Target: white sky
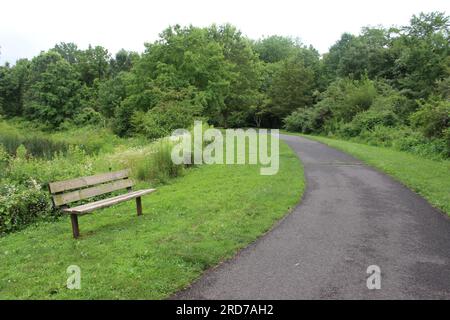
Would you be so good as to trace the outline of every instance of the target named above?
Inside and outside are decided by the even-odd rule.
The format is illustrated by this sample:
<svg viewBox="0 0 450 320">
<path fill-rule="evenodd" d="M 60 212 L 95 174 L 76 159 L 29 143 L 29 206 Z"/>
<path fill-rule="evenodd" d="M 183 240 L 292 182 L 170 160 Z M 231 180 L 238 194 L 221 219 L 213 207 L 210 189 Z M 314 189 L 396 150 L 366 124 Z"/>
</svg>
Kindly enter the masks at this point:
<svg viewBox="0 0 450 320">
<path fill-rule="evenodd" d="M 139 0 L 3 0 L 0 6 L 0 63 L 7 61 L 13 62 L 18 58 L 26 57 L 31 58 L 42 50 L 47 50 L 59 42 L 74 42 L 81 48 L 86 48 L 88 44 L 103 45 L 113 54 L 122 48 L 142 52 L 144 43 L 156 40 L 160 32 L 170 25 L 178 24 L 183 25 L 207 26 L 213 23 L 221 24 L 228 22 L 236 26 L 246 35 L 253 39 L 274 34 L 298 37 L 306 44 L 311 44 L 323 53 L 345 32 L 358 33 L 362 26 L 382 24 L 386 26 L 407 24 L 411 16 L 420 12 L 443 11 L 450 14 L 450 0 L 312 0 L 306 1 L 296 0 L 183 0 L 147 1 Z"/>
</svg>

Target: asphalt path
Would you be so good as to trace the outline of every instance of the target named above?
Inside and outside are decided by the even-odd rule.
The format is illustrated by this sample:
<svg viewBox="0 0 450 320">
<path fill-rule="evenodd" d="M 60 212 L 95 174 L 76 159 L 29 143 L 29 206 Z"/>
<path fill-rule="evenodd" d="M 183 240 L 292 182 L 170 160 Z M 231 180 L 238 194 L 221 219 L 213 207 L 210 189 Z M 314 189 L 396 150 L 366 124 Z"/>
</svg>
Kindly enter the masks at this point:
<svg viewBox="0 0 450 320">
<path fill-rule="evenodd" d="M 287 142 L 300 158 L 304 165 L 307 187 L 303 198 L 297 207 L 268 233 L 231 259 L 208 271 L 197 281 L 189 287 L 173 296 L 174 299 L 450 299 L 450 219 L 432 207 L 421 197 L 388 176 L 362 163 L 349 155 L 318 142 L 301 137 L 282 135 L 281 138 Z M 380 272 L 380 289 L 367 289 L 367 278 L 371 277 L 372 288 L 377 284 L 373 270 L 367 271 L 370 265 L 378 265 Z"/>
</svg>

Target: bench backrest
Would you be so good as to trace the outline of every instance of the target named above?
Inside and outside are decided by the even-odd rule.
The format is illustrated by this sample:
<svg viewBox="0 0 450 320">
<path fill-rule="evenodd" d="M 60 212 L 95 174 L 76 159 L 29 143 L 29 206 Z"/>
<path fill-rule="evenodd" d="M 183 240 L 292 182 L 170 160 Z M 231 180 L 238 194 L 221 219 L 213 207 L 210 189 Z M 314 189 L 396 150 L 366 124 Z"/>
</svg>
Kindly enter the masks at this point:
<svg viewBox="0 0 450 320">
<path fill-rule="evenodd" d="M 133 180 L 129 178 L 129 169 L 84 177 L 62 181 L 49 183 L 49 189 L 52 196 L 53 202 L 56 207 L 62 206 L 67 204 L 73 202 L 112 192 L 117 190 L 126 189 L 130 190 L 134 184 Z"/>
</svg>

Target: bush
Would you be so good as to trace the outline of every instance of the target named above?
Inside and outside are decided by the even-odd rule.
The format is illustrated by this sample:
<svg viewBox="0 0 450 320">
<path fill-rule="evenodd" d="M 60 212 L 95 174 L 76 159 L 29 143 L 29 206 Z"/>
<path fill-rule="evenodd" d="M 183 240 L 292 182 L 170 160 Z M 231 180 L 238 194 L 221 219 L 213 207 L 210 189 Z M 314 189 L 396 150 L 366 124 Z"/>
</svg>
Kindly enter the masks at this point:
<svg viewBox="0 0 450 320">
<path fill-rule="evenodd" d="M 93 109 L 89 107 L 87 107 L 83 109 L 82 108 L 81 112 L 76 115 L 73 120 L 76 125 L 84 126 L 91 125 L 96 125 L 103 124 L 104 120 L 101 114 Z"/>
<path fill-rule="evenodd" d="M 57 213 L 51 208 L 48 192 L 42 190 L 39 184 L 35 180 L 30 180 L 27 186 L 22 186 L 10 183 L 0 184 L 0 235 L 19 229 L 39 219 L 56 215 Z"/>
<path fill-rule="evenodd" d="M 417 128 L 422 131 L 423 134 L 428 137 L 443 137 L 447 134 L 446 131 L 450 126 L 450 101 L 446 100 L 442 100 L 438 98 L 434 97 L 425 102 L 422 101 L 420 109 L 411 115 L 411 123 Z"/>
<path fill-rule="evenodd" d="M 314 108 L 300 108 L 295 111 L 290 115 L 284 119 L 284 128 L 289 131 L 307 133 L 320 132 L 324 126 L 325 123 L 329 120 L 331 116 L 331 112 L 327 106 L 319 104 Z"/>
<path fill-rule="evenodd" d="M 188 128 L 193 125 L 194 119 L 194 114 L 192 111 L 192 107 L 185 103 L 177 102 L 172 102 L 156 107 L 146 112 L 136 112 L 133 116 L 131 121 L 133 125 L 134 131 L 136 133 L 142 134 L 149 139 L 157 139 L 165 136 L 169 136 L 175 129 L 184 128 Z"/>
<path fill-rule="evenodd" d="M 299 108 L 284 119 L 284 128 L 289 131 L 295 132 L 310 133 L 311 131 L 311 123 L 310 119 L 311 115 L 309 110 L 304 108 Z"/>
<path fill-rule="evenodd" d="M 433 159 L 445 159 L 448 155 L 448 151 L 445 139 L 431 139 L 426 137 L 420 132 L 414 130 L 409 127 L 395 127 L 375 126 L 373 130 L 364 130 L 356 137 L 351 140 L 353 140 L 371 145 L 386 147 L 390 147 L 400 151 L 404 151 L 420 155 L 421 156 Z"/>
<path fill-rule="evenodd" d="M 450 157 L 450 128 L 447 128 L 444 132 L 443 141 L 445 142 L 446 148 L 446 153 L 447 157 Z"/>
<path fill-rule="evenodd" d="M 112 121 L 112 128 L 114 133 L 121 137 L 130 136 L 132 135 L 133 131 L 131 120 L 135 111 L 136 111 L 136 107 L 139 103 L 137 95 L 131 95 L 125 99 L 115 108 L 114 113 L 114 117 Z"/>
<path fill-rule="evenodd" d="M 51 160 L 31 158 L 21 157 L 14 157 L 9 161 L 9 165 L 6 170 L 6 174 L 9 180 L 21 185 L 25 185 L 31 179 L 35 181 L 42 186 L 44 186 L 50 182 L 54 181 L 67 179 L 93 174 L 92 163 L 92 159 L 88 157 L 84 151 L 78 147 L 74 147 L 70 147 L 66 154 L 58 154 Z"/>
<path fill-rule="evenodd" d="M 378 95 L 374 81 L 367 79 L 358 80 L 342 79 L 338 79 L 330 85 L 322 95 L 322 99 L 321 104 L 325 104 L 332 112 L 334 117 L 339 121 L 350 122 L 356 114 L 369 109 Z"/>
<path fill-rule="evenodd" d="M 345 137 L 354 137 L 358 135 L 363 131 L 368 131 L 373 130 L 376 126 L 391 127 L 395 126 L 398 122 L 398 118 L 393 112 L 389 110 L 384 110 L 382 111 L 370 109 L 369 110 L 359 113 L 355 116 L 351 122 L 344 125 L 342 127 L 340 130 L 340 134 Z"/>
<path fill-rule="evenodd" d="M 52 181 L 63 180 L 93 174 L 92 159 L 83 150 L 78 147 L 69 147 L 66 154 L 59 153 L 51 160 L 35 158 L 29 156 L 26 148 L 22 144 L 18 149 L 16 157 L 9 156 L 4 150 L 5 149 L 0 147 L 0 234 L 2 234 L 17 230 L 33 222 L 48 217 L 55 217 L 59 215 L 59 211 L 52 209 L 50 196 L 47 190 L 47 184 Z"/>
<path fill-rule="evenodd" d="M 0 179 L 2 179 L 6 172 L 6 168 L 7 168 L 9 164 L 10 158 L 9 154 L 7 153 L 4 147 L 0 144 Z"/>
</svg>

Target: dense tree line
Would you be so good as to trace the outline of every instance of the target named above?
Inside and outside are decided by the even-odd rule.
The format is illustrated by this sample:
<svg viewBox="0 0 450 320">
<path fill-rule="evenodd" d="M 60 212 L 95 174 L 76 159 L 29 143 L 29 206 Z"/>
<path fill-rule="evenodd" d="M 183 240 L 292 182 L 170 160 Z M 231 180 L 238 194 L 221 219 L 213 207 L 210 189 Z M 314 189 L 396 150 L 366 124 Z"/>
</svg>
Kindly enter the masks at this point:
<svg viewBox="0 0 450 320">
<path fill-rule="evenodd" d="M 30 60 L 21 59 L 13 66 L 7 64 L 0 67 L 0 113 L 6 117 L 22 117 L 44 124 L 49 128 L 63 128 L 70 125 L 100 124 L 111 127 L 117 134 L 122 136 L 142 134 L 152 139 L 168 134 L 172 129 L 191 125 L 194 118 L 202 118 L 217 126 L 228 127 L 256 126 L 285 128 L 308 133 L 336 134 L 348 137 L 360 137 L 374 135 L 392 135 L 392 127 L 407 136 L 413 131 L 422 134 L 417 139 L 438 139 L 437 148 L 445 148 L 445 143 L 450 143 L 449 118 L 450 66 L 449 43 L 449 17 L 441 12 L 413 16 L 408 26 L 363 28 L 360 35 L 345 34 L 322 56 L 312 47 L 307 47 L 296 39 L 279 36 L 273 36 L 254 41 L 243 36 L 240 31 L 231 25 L 213 26 L 206 28 L 173 26 L 163 31 L 157 41 L 145 44 L 146 50 L 141 54 L 121 50 L 114 57 L 103 47 L 97 46 L 82 50 L 72 43 L 62 43 Z"/>
</svg>

